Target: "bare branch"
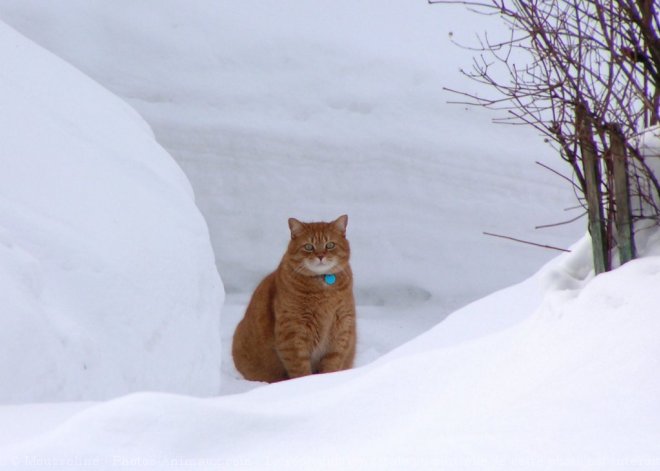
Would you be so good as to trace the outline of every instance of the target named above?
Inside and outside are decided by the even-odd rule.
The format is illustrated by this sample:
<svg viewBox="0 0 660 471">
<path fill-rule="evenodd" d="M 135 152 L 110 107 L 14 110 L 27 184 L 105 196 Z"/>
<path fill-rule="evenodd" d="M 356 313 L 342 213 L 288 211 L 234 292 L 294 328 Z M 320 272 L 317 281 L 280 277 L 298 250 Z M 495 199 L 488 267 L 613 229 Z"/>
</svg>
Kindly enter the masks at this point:
<svg viewBox="0 0 660 471">
<path fill-rule="evenodd" d="M 538 161 L 534 162 L 540 166 L 548 170 L 562 178 L 570 183 L 572 186 L 581 191 L 581 189 L 578 185 L 577 186 L 573 180 L 557 171 L 546 165 Z"/>
<path fill-rule="evenodd" d="M 660 17 L 658 0 L 428 0 L 432 4 L 462 5 L 481 14 L 497 14 L 507 27 L 507 37 L 492 39 L 487 32 L 477 38 L 471 69 L 460 71 L 465 77 L 487 87 L 493 92 L 488 97 L 445 88 L 462 98 L 457 103 L 488 108 L 500 114 L 493 120 L 498 123 L 530 126 L 538 131 L 570 166 L 574 175 L 572 179 L 549 167 L 539 163 L 571 184 L 581 207 L 588 207 L 593 237 L 596 223 L 602 224 L 602 239 L 606 249 L 605 266 L 609 266 L 609 254 L 616 240 L 613 222 L 622 205 L 617 203 L 616 187 L 612 157 L 613 135 L 609 130 L 615 125 L 626 149 L 627 173 L 631 195 L 637 202 L 632 212 L 633 219 L 660 221 L 660 179 L 652 171 L 639 147 L 639 133 L 650 124 L 660 121 Z M 619 166 L 618 181 L 623 182 Z M 591 196 L 586 202 L 587 189 Z M 585 155 L 590 163 L 585 166 Z"/>
<path fill-rule="evenodd" d="M 556 227 L 564 225 L 570 224 L 582 218 L 587 215 L 586 211 L 579 215 L 566 221 L 564 221 L 557 223 L 543 225 L 535 226 L 535 229 L 542 229 Z"/>
<path fill-rule="evenodd" d="M 487 232 L 483 232 L 484 235 L 505 239 L 521 243 L 535 246 L 543 248 L 555 250 L 565 252 L 570 252 L 570 250 L 565 249 L 549 245 L 537 243 L 520 239 L 515 238 L 508 236 L 491 233 Z"/>
</svg>

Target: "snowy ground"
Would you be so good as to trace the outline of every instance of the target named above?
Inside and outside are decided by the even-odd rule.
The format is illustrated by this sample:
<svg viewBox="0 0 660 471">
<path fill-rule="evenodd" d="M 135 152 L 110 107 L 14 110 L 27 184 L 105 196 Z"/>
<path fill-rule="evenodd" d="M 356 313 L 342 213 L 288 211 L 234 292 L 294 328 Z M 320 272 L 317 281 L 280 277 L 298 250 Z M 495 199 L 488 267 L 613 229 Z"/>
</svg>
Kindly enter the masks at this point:
<svg viewBox="0 0 660 471">
<path fill-rule="evenodd" d="M 657 400 L 660 382 L 656 374 L 660 356 L 656 333 L 660 326 L 655 310 L 660 300 L 660 234 L 656 231 L 644 251 L 646 257 L 593 280 L 589 266 L 590 249 L 585 240 L 576 246 L 573 254 L 561 256 L 528 280 L 465 307 L 422 336 L 366 366 L 343 373 L 310 377 L 257 389 L 249 393 L 205 399 L 154 393 L 135 394 L 97 405 L 16 406 L 0 408 L 5 427 L 18 432 L 1 437 L 0 463 L 5 469 L 70 468 L 89 465 L 97 469 L 250 469 L 437 470 L 605 470 L 660 469 L 660 407 Z M 20 423 L 9 422 L 20 414 Z"/>
<path fill-rule="evenodd" d="M 4 103 L 13 103 L 12 113 L 0 114 L 17 149 L 30 143 L 41 149 L 33 171 L 7 177 L 1 194 L 16 211 L 16 194 L 6 194 L 7 187 L 38 195 L 41 181 L 57 182 L 57 165 L 45 166 L 52 150 L 46 140 L 9 132 L 27 122 L 89 145 L 88 155 L 125 155 L 115 146 L 150 150 L 157 178 L 147 172 L 130 185 L 137 202 L 145 181 L 163 184 L 157 200 L 177 201 L 176 210 L 155 205 L 152 216 L 167 243 L 132 247 L 131 259 L 114 252 L 82 252 L 125 262 L 98 270 L 99 284 L 84 268 L 66 289 L 72 306 L 89 299 L 86 287 L 102 288 L 108 276 L 132 280 L 125 292 L 105 295 L 95 308 L 107 310 L 119 302 L 133 310 L 110 309 L 99 323 L 89 322 L 73 359 L 100 357 L 107 366 L 119 359 L 154 360 L 161 379 L 169 375 L 177 384 L 151 383 L 149 363 L 115 364 L 112 375 L 135 369 L 145 375 L 131 389 L 179 392 L 201 362 L 216 371 L 196 393 L 215 397 L 201 398 L 146 391 L 105 402 L 48 403 L 0 406 L 0 469 L 58 468 L 333 469 L 522 469 L 660 469 L 660 422 L 658 366 L 660 235 L 649 231 L 643 259 L 593 280 L 585 240 L 525 281 L 468 305 L 439 323 L 452 309 L 533 274 L 553 253 L 481 236 L 484 229 L 568 247 L 583 230 L 578 226 L 540 234 L 533 226 L 573 216 L 562 209 L 574 203 L 563 182 L 533 164 L 534 160 L 554 161 L 537 137 L 523 130 L 490 126 L 488 114 L 446 104 L 441 85 L 457 86 L 456 68 L 469 62 L 446 42 L 449 29 L 465 36 L 475 26 L 454 10 L 433 9 L 424 3 L 337 0 L 320 8 L 316 2 L 151 1 L 55 2 L 0 0 L 0 16 L 128 101 L 149 121 L 158 139 L 185 169 L 210 228 L 217 262 L 228 291 L 219 333 L 223 341 L 222 386 L 209 392 L 220 365 L 210 352 L 220 347 L 212 298 L 218 294 L 204 225 L 183 188 L 188 184 L 158 147 L 139 118 L 78 77 L 76 83 L 63 82 L 54 65 L 9 32 L 0 52 L 14 66 L 2 68 Z M 348 211 L 358 295 L 359 346 L 356 370 L 267 386 L 239 380 L 229 360 L 229 340 L 252 288 L 277 262 L 287 241 L 286 217 L 331 218 Z M 86 221 L 93 234 L 67 242 L 72 251 L 104 239 L 104 213 L 87 222 L 84 197 L 67 206 L 74 229 Z M 79 178 L 95 196 L 136 174 L 129 161 L 104 177 L 89 172 Z M 34 373 L 28 361 L 48 359 L 38 348 L 4 357 L 2 391 L 15 379 L 7 371 Z M 32 293 L 32 265 L 2 264 L 6 278 L 48 308 L 53 306 Z M 142 329 L 132 335 L 132 351 L 119 342 L 112 353 L 99 348 L 98 338 L 122 338 L 138 318 Z M 46 224 L 21 233 L 10 212 L 1 212 L 3 228 L 13 235 L 12 243 L 24 243 Z M 78 90 L 97 90 L 86 102 L 95 119 L 73 112 Z M 14 89 L 31 90 L 35 76 L 51 93 L 21 95 Z M 110 130 L 111 141 L 96 140 L 86 126 Z M 27 324 L 27 334 L 10 338 L 17 346 L 45 324 Z M 154 228 L 132 227 L 129 220 L 118 225 L 143 236 Z M 67 271 L 49 264 L 55 281 L 65 280 Z M 42 253 L 69 255 L 59 246 L 45 245 Z M 163 341 L 156 355 L 148 350 L 155 338 Z M 82 379 L 77 397 L 91 399 Z M 158 281 L 148 289 L 132 276 Z M 35 391 L 48 382 L 37 379 L 29 385 Z M 142 147 L 130 138 L 144 131 Z M 43 389 L 43 401 L 60 399 Z M 157 313 L 158 305 L 174 312 Z M 200 256 L 189 266 L 191 252 Z M 128 203 L 118 207 L 139 211 Z"/>
<path fill-rule="evenodd" d="M 461 80 L 458 69 L 469 64 L 470 56 L 450 43 L 448 34 L 466 42 L 485 21 L 455 8 L 430 7 L 425 1 L 339 0 L 322 4 L 289 0 L 271 3 L 227 0 L 89 2 L 85 0 L 67 0 L 66 5 L 36 0 L 0 0 L 0 16 L 25 34 L 67 60 L 128 101 L 150 122 L 160 143 L 175 157 L 192 182 L 197 202 L 208 222 L 218 267 L 228 294 L 222 327 L 225 346 L 254 286 L 277 265 L 288 239 L 287 218 L 330 219 L 347 212 L 361 322 L 359 364 L 366 363 L 430 328 L 458 307 L 529 276 L 556 253 L 487 237 L 483 230 L 565 247 L 571 244 L 585 232 L 581 224 L 536 232 L 534 226 L 569 219 L 577 214 L 563 210 L 575 204 L 572 190 L 560 179 L 533 163 L 538 159 L 555 166 L 555 157 L 533 131 L 492 125 L 486 112 L 445 103 L 452 98 L 442 87 L 473 87 Z M 231 364 L 224 364 L 226 392 L 247 386 L 234 383 Z"/>
</svg>

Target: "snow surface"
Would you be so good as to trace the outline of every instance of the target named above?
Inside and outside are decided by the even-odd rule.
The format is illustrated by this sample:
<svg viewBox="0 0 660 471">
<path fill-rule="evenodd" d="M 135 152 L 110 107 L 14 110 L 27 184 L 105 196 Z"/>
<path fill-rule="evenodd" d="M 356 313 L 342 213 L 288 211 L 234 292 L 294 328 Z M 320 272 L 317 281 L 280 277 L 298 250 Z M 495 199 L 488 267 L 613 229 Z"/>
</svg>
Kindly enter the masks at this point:
<svg viewBox="0 0 660 471">
<path fill-rule="evenodd" d="M 94 406 L 80 405 L 83 410 L 53 429 L 51 424 L 27 441 L 7 443 L 0 453 L 3 469 L 70 468 L 87 465 L 97 469 L 336 469 L 351 470 L 448 469 L 455 470 L 660 469 L 660 378 L 655 373 L 660 365 L 657 306 L 660 302 L 660 232 L 651 233 L 644 258 L 629 263 L 615 271 L 594 278 L 589 262 L 590 248 L 586 239 L 523 283 L 498 292 L 460 310 L 422 336 L 367 366 L 341 373 L 314 376 L 263 387 L 244 394 L 204 399 L 156 393 L 134 394 Z M 27 423 L 43 412 L 36 406 L 21 411 Z"/>
<path fill-rule="evenodd" d="M 0 302 L 3 311 L 0 321 L 0 402 L 14 402 L 104 399 L 133 391 L 151 389 L 193 394 L 216 394 L 220 386 L 220 339 L 219 320 L 223 289 L 215 267 L 206 224 L 194 204 L 192 190 L 182 171 L 156 142 L 148 125 L 125 103 L 59 59 L 0 22 L 0 143 Z"/>
<path fill-rule="evenodd" d="M 378 469 L 520 470 L 660 469 L 659 331 L 660 233 L 645 230 L 639 245 L 645 258 L 593 279 L 588 241 L 584 239 L 528 280 L 465 306 L 434 327 L 453 308 L 529 274 L 553 254 L 480 236 L 487 229 L 567 247 L 581 228 L 538 234 L 532 226 L 567 218 L 562 209 L 573 204 L 564 184 L 533 165 L 533 159 L 554 160 L 534 135 L 517 128 L 491 127 L 488 114 L 447 105 L 439 87 L 457 85 L 455 69 L 467 60 L 445 44 L 449 28 L 462 35 L 476 27 L 457 12 L 408 1 L 259 2 L 146 0 L 40 2 L 36 0 L 0 0 L 0 16 L 132 103 L 189 175 L 208 224 L 229 294 L 220 329 L 226 359 L 231 333 L 252 287 L 278 261 L 287 239 L 286 217 L 329 218 L 348 211 L 359 302 L 358 369 L 270 385 L 241 381 L 228 360 L 223 363 L 222 393 L 249 392 L 204 399 L 157 392 L 140 392 L 105 402 L 0 405 L 0 469 Z M 207 231 L 192 202 L 189 185 L 134 112 L 71 69 L 1 26 L 2 86 L 2 125 L 18 133 L 3 138 L 10 149 L 36 148 L 23 167 L 14 161 L 2 183 L 1 240 L 10 240 L 13 254 L 0 245 L 1 294 L 23 313 L 2 324 L 11 356 L 20 381 L 33 375 L 20 400 L 46 400 L 54 370 L 35 361 L 50 357 L 64 365 L 80 351 L 109 370 L 89 384 L 101 398 L 121 393 L 117 373 L 131 386 L 173 391 L 188 385 L 217 390 L 219 348 L 216 311 L 221 286 L 211 265 Z M 92 373 L 78 373 L 66 387 L 81 386 Z M 50 326 L 34 319 L 57 313 Z M 13 378 L 2 378 L 0 389 L 10 390 Z M 148 351 L 154 338 L 163 349 Z"/>
<path fill-rule="evenodd" d="M 160 143 L 178 160 L 194 187 L 197 202 L 208 223 L 220 273 L 228 293 L 223 314 L 223 393 L 240 392 L 255 386 L 241 380 L 229 357 L 231 337 L 254 287 L 277 265 L 289 238 L 287 219 L 292 216 L 305 220 L 331 219 L 348 212 L 360 329 L 357 364 L 366 364 L 430 328 L 458 307 L 529 276 L 556 253 L 481 235 L 486 230 L 566 248 L 584 233 L 583 223 L 536 232 L 536 225 L 571 219 L 579 212 L 563 210 L 575 205 L 573 191 L 559 178 L 534 164 L 535 159 L 556 166 L 556 157 L 536 134 L 525 129 L 492 126 L 490 113 L 446 103 L 456 96 L 443 92 L 441 87 L 470 88 L 457 71 L 470 63 L 469 55 L 450 43 L 448 32 L 465 43 L 489 21 L 455 8 L 431 7 L 423 0 L 305 2 L 292 0 L 274 2 L 222 0 L 144 0 L 42 2 L 38 0 L 0 0 L 0 16 L 31 38 L 84 71 L 133 105 L 152 126 Z"/>
<path fill-rule="evenodd" d="M 134 0 L 45 2 L 40 0 L 0 0 L 0 15 L 26 35 L 63 57 L 131 103 L 154 128 L 157 138 L 179 162 L 194 186 L 198 204 L 208 222 L 219 267 L 231 304 L 242 305 L 262 277 L 276 267 L 288 240 L 287 218 L 326 220 L 348 212 L 359 305 L 393 307 L 401 314 L 430 301 L 435 324 L 456 307 L 528 277 L 556 253 L 483 236 L 487 230 L 567 248 L 584 233 L 584 223 L 540 232 L 534 226 L 570 219 L 579 213 L 563 211 L 575 205 L 573 191 L 564 181 L 533 163 L 537 159 L 564 170 L 553 152 L 532 130 L 490 125 L 491 113 L 446 103 L 458 97 L 442 91 L 443 86 L 473 89 L 457 72 L 470 64 L 470 54 L 451 44 L 448 34 L 467 43 L 487 20 L 456 8 L 429 6 L 425 0 L 335 0 L 331 2 L 231 0 Z"/>
</svg>

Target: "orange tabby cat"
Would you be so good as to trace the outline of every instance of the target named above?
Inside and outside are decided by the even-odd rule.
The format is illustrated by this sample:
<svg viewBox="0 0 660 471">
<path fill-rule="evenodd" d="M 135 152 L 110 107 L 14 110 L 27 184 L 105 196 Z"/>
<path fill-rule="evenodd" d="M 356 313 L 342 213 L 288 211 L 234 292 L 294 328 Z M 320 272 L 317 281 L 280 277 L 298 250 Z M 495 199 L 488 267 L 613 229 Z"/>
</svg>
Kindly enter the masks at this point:
<svg viewBox="0 0 660 471">
<path fill-rule="evenodd" d="M 345 236 L 348 218 L 345 214 L 331 223 L 303 223 L 295 219 L 289 219 L 291 238 L 288 248 L 277 270 L 265 278 L 255 290 L 244 316 L 235 331 L 232 348 L 233 359 L 238 370 L 248 380 L 272 382 L 318 373 L 331 372 L 351 368 L 354 359 L 356 339 L 355 306 L 352 285 L 352 274 L 349 264 L 350 246 Z"/>
</svg>

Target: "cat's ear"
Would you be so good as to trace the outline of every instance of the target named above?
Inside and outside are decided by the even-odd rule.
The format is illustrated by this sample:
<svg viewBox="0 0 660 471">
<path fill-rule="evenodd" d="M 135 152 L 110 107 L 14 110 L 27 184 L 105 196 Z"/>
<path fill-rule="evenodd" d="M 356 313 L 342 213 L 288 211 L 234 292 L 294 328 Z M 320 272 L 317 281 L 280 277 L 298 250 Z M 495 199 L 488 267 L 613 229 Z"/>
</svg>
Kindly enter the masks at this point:
<svg viewBox="0 0 660 471">
<path fill-rule="evenodd" d="M 298 220 L 294 218 L 290 218 L 288 221 L 289 226 L 291 233 L 291 238 L 293 239 L 300 235 L 304 229 L 304 227 L 303 223 Z"/>
<path fill-rule="evenodd" d="M 348 221 L 348 216 L 346 215 L 342 215 L 332 223 L 335 228 L 343 235 L 345 235 Z"/>
</svg>

